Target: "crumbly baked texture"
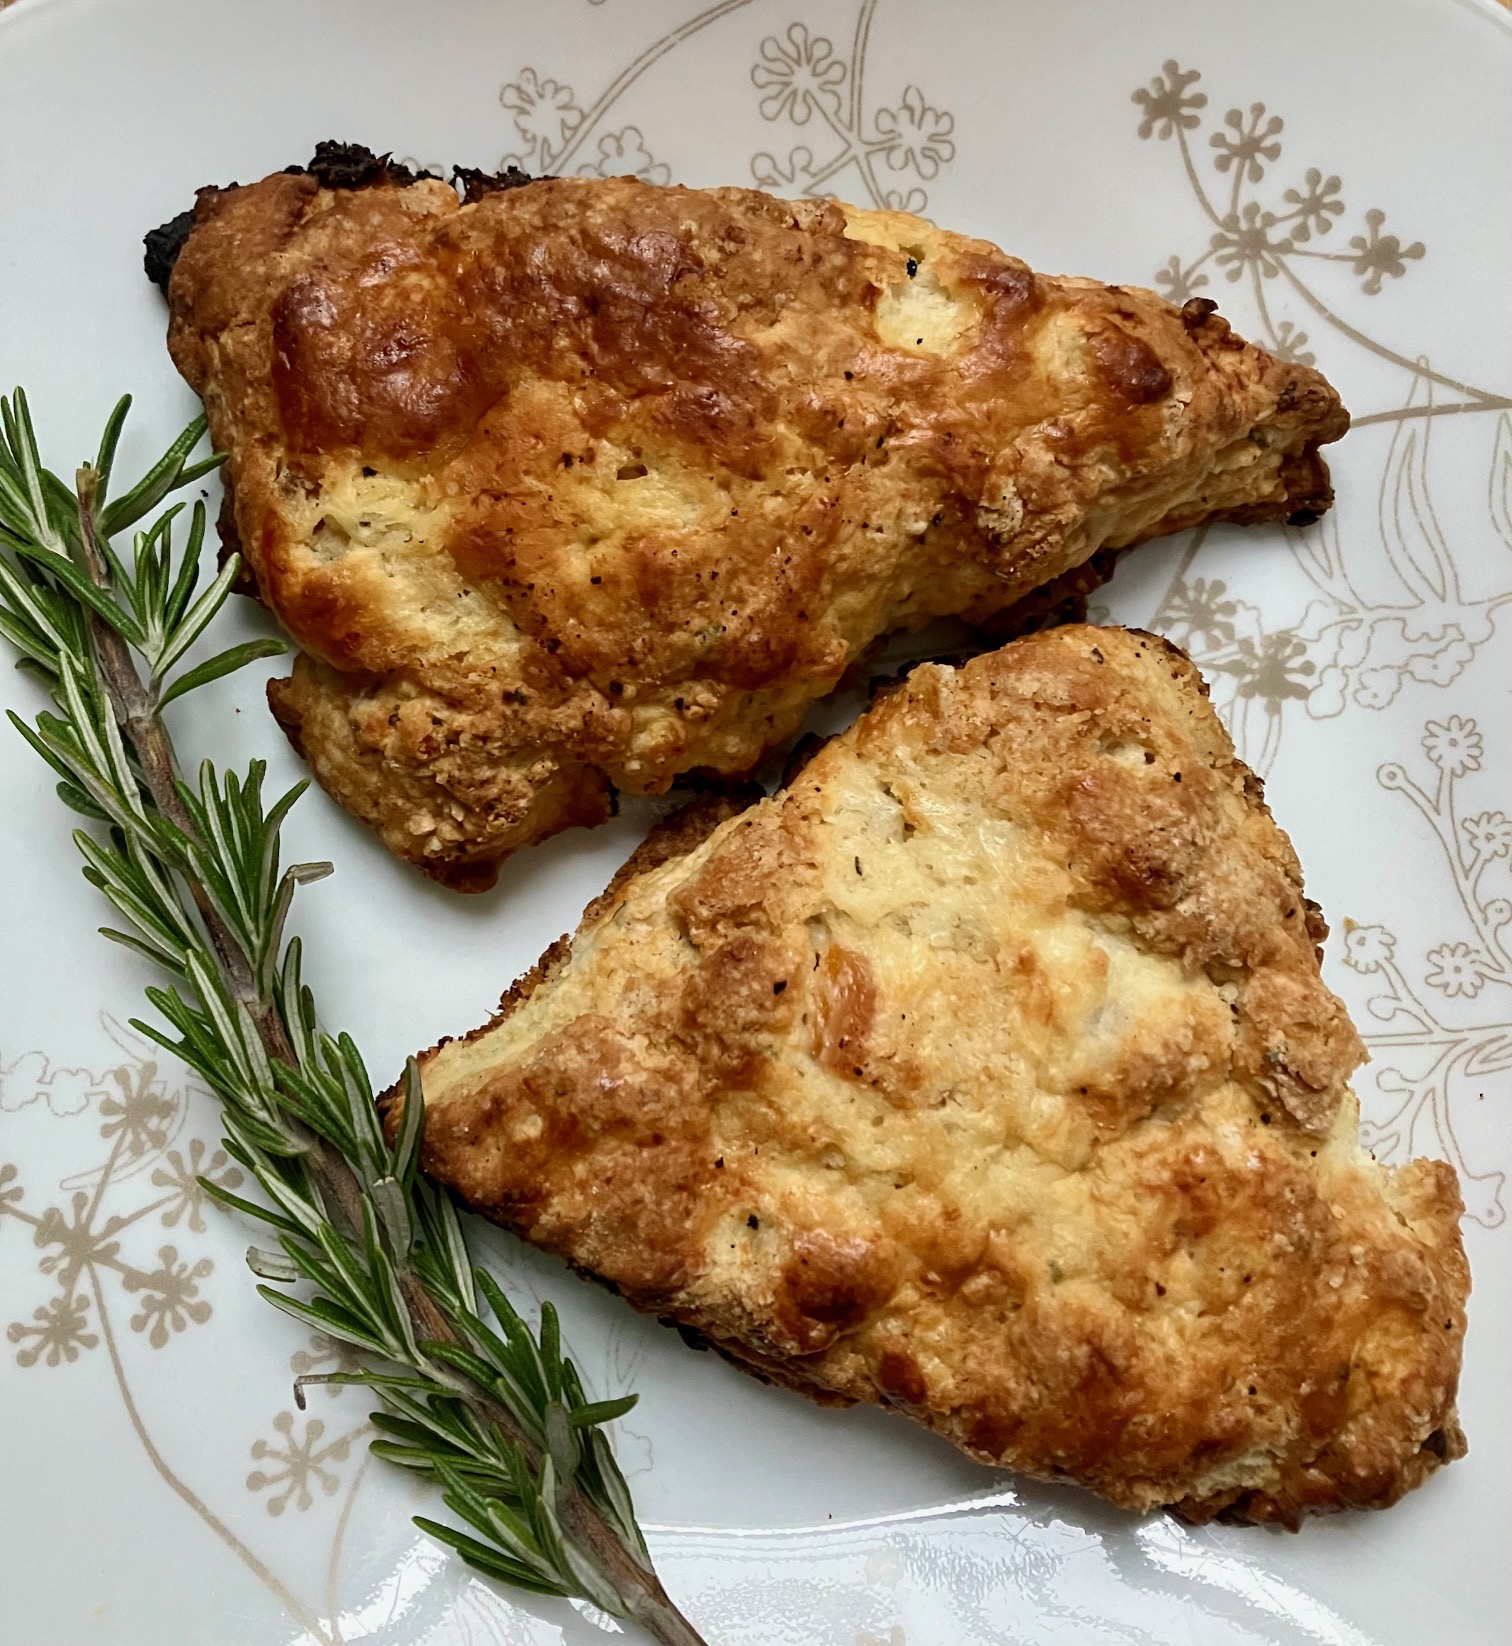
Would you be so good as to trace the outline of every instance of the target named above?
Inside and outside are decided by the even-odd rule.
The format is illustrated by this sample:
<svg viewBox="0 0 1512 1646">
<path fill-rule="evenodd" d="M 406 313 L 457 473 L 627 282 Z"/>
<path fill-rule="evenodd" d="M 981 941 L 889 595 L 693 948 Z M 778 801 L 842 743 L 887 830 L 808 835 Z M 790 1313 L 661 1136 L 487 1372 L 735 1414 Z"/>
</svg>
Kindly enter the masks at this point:
<svg viewBox="0 0 1512 1646">
<path fill-rule="evenodd" d="M 1120 1506 L 1293 1525 L 1310 1512 L 1390 1504 L 1465 1447 L 1454 1407 L 1468 1287 L 1454 1171 L 1436 1160 L 1383 1168 L 1361 1147 L 1349 1077 L 1364 1053 L 1342 1005 L 1319 979 L 1320 916 L 1304 896 L 1297 860 L 1180 652 L 1149 635 L 1072 625 L 1025 638 L 956 670 L 927 664 L 813 757 L 786 790 L 734 816 L 682 817 L 648 847 L 481 1031 L 426 1054 L 424 1166 L 477 1209 L 707 1340 L 745 1368 L 822 1401 L 879 1402 L 907 1413 L 984 1461 L 1086 1485 Z"/>
<path fill-rule="evenodd" d="M 1320 375 L 1243 343 L 1201 298 L 1179 311 L 1149 292 L 1039 275 L 987 243 L 940 231 L 918 218 L 732 189 L 685 190 L 620 179 L 468 179 L 468 204 L 451 187 L 353 151 L 371 164 L 274 175 L 249 187 L 204 191 L 169 283 L 172 357 L 204 401 L 232 496 L 222 528 L 305 653 L 270 693 L 274 710 L 328 790 L 400 855 L 450 885 L 482 887 L 517 846 L 608 814 L 613 789 L 662 793 L 678 773 L 750 771 L 881 633 L 947 613 L 982 622 L 1095 553 L 1208 520 L 1310 519 L 1331 501 L 1318 446 L 1342 435 L 1348 417 Z"/>
</svg>

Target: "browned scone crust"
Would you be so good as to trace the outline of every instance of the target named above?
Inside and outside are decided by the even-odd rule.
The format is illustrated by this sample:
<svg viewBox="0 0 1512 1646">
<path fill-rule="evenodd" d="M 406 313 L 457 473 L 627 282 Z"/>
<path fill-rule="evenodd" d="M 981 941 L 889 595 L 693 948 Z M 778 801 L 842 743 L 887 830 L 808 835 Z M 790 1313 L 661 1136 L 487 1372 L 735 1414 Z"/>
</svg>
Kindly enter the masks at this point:
<svg viewBox="0 0 1512 1646">
<path fill-rule="evenodd" d="M 396 187 L 381 166 L 372 187 L 328 190 L 310 175 L 277 174 L 245 189 L 204 191 L 170 284 L 172 357 L 204 400 L 233 498 L 234 529 L 265 598 L 306 651 L 271 703 L 323 784 L 396 852 L 447 883 L 480 886 L 518 845 L 606 814 L 611 788 L 661 793 L 681 771 L 748 772 L 880 633 L 949 613 L 981 622 L 1095 553 L 1206 521 L 1311 518 L 1331 501 L 1318 446 L 1342 435 L 1348 418 L 1322 376 L 1243 343 L 1202 299 L 1179 311 L 1150 292 L 1037 274 L 987 243 L 940 231 L 917 218 L 731 189 L 660 188 L 633 180 L 548 179 L 463 204 L 435 179 Z"/>
<path fill-rule="evenodd" d="M 1385 1169 L 1361 1148 L 1349 1079 L 1363 1048 L 1318 971 L 1322 922 L 1304 896 L 1297 862 L 1181 653 L 1148 635 L 1078 626 L 1042 632 L 955 670 L 928 664 L 813 758 L 789 789 L 714 827 L 684 818 L 670 857 L 657 841 L 484 1029 L 425 1056 L 425 1167 L 477 1209 L 613 1285 L 639 1307 L 688 1325 L 754 1372 L 822 1400 L 881 1402 L 906 1412 L 982 1460 L 1088 1486 L 1121 1506 L 1294 1525 L 1308 1512 L 1389 1504 L 1465 1448 L 1454 1406 L 1468 1287 L 1454 1171 L 1436 1160 Z"/>
</svg>

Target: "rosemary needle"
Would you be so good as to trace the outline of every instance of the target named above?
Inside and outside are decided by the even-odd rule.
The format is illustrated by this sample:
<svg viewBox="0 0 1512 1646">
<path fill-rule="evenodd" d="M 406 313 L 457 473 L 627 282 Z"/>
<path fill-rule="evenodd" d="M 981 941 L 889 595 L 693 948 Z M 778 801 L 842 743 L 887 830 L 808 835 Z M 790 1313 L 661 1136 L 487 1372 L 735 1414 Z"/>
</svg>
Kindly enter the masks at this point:
<svg viewBox="0 0 1512 1646">
<path fill-rule="evenodd" d="M 223 776 L 205 761 L 191 786 L 180 772 L 162 710 L 183 694 L 283 648 L 279 641 L 244 642 L 186 670 L 181 664 L 224 605 L 237 575 L 236 555 L 201 589 L 206 509 L 194 502 L 180 548 L 174 541 L 185 505 L 175 502 L 133 533 L 128 557 L 113 544 L 220 459 L 190 460 L 205 431 L 199 419 L 130 490 L 110 498 L 113 463 L 130 398 L 114 408 L 95 458 L 69 487 L 42 466 L 25 397 L 0 398 L 0 632 L 50 691 L 55 708 L 11 723 L 58 776 L 58 796 L 87 822 L 73 833 L 88 877 L 123 919 L 104 934 L 155 961 L 169 981 L 146 991 L 163 1022 L 134 1025 L 192 1066 L 221 1101 L 227 1149 L 258 1181 L 267 1203 L 254 1204 L 200 1179 L 209 1195 L 265 1225 L 275 1246 L 247 1253 L 263 1296 L 280 1310 L 364 1351 L 364 1370 L 319 1380 L 364 1384 L 381 1399 L 374 1452 L 436 1481 L 443 1502 L 467 1529 L 421 1517 L 417 1523 L 485 1574 L 535 1593 L 584 1599 L 614 1616 L 637 1619 L 663 1646 L 703 1646 L 657 1579 L 603 1426 L 629 1409 L 636 1397 L 592 1403 L 561 1345 L 557 1316 L 548 1302 L 533 1332 L 485 1270 L 474 1269 L 451 1199 L 416 1173 L 424 1104 L 414 1061 L 406 1071 L 404 1122 L 392 1145 L 380 1125 L 367 1072 L 353 1039 L 321 1030 L 298 942 L 283 935 L 295 888 L 330 872 L 330 864 L 279 865 L 279 829 L 305 784 L 267 803 L 262 761 Z"/>
</svg>

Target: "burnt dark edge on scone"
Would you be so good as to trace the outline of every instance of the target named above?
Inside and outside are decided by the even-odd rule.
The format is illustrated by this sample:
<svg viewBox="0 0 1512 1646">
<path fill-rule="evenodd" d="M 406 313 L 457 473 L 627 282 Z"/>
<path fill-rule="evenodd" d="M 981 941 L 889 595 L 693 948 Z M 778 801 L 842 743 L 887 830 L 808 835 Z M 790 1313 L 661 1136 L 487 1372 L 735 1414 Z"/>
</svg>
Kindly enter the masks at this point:
<svg viewBox="0 0 1512 1646">
<path fill-rule="evenodd" d="M 348 190 L 376 186 L 405 187 L 423 179 L 436 179 L 436 173 L 412 168 L 394 160 L 391 153 L 379 154 L 363 145 L 323 139 L 308 164 L 285 167 L 287 175 L 312 175 L 323 188 Z M 144 271 L 166 296 L 172 270 L 193 226 L 196 214 L 192 207 L 144 235 Z M 454 166 L 451 180 L 466 204 L 472 204 L 491 194 L 522 187 L 537 179 L 512 165 L 494 174 L 473 167 Z M 241 186 L 234 182 L 223 186 L 210 185 L 196 193 L 227 193 Z"/>
<path fill-rule="evenodd" d="M 982 632 L 996 645 L 1042 628 L 1087 621 L 1088 598 L 1112 577 L 1122 550 L 1102 550 L 1089 561 L 1045 585 L 990 622 Z M 312 175 L 324 188 L 355 189 L 377 186 L 403 187 L 437 174 L 413 169 L 362 145 L 325 140 L 318 143 L 309 164 L 285 167 L 286 175 Z M 193 207 L 144 235 L 144 271 L 166 296 L 173 267 L 196 221 Z M 539 180 L 512 164 L 496 173 L 454 165 L 451 180 L 467 206 L 494 194 L 519 188 Z M 230 490 L 226 490 L 218 522 L 222 559 L 239 548 Z M 744 787 L 698 770 L 683 774 L 678 789 L 719 793 Z M 807 733 L 789 750 L 783 782 L 827 740 Z M 1182 318 L 1189 326 L 1199 324 L 1218 308 L 1212 300 L 1198 298 L 1185 305 Z M 244 559 L 236 592 L 257 599 L 256 584 Z M 894 677 L 874 675 L 868 684 L 873 695 L 899 683 Z M 232 192 L 241 186 L 236 181 L 223 186 L 206 185 L 196 195 Z M 972 653 L 964 652 L 936 660 L 958 663 Z"/>
<path fill-rule="evenodd" d="M 987 630 L 997 644 L 1044 627 L 1087 620 L 1087 598 L 1112 577 L 1120 551 L 1103 550 L 1090 561 L 1046 585 L 994 620 Z M 402 187 L 437 174 L 413 169 L 393 160 L 391 153 L 379 155 L 364 145 L 322 140 L 308 164 L 285 167 L 288 175 L 311 175 L 326 189 L 356 189 L 382 185 Z M 176 260 L 194 225 L 195 211 L 192 207 L 144 235 L 144 271 L 165 295 Z M 466 166 L 453 166 L 452 182 L 467 206 L 490 195 L 522 187 L 539 180 L 512 164 L 494 173 Z M 1199 298 L 1187 303 L 1182 316 L 1189 325 L 1198 324 L 1218 308 L 1212 300 Z M 234 547 L 235 526 L 228 495 L 219 520 L 224 555 Z M 207 185 L 196 193 L 226 193 L 241 187 L 234 182 L 224 186 Z M 237 592 L 255 594 L 250 574 L 245 569 Z M 1295 516 L 1289 524 L 1304 523 Z"/>
<path fill-rule="evenodd" d="M 1005 640 L 1038 628 L 1085 620 L 1087 596 L 1111 577 L 1117 555 L 1104 552 L 1089 565 L 1053 582 L 996 620 L 991 631 Z M 380 155 L 363 145 L 322 140 L 308 164 L 285 167 L 287 175 L 312 175 L 323 188 L 354 189 L 376 186 L 404 187 L 437 174 L 395 162 L 390 152 Z M 166 296 L 173 268 L 194 224 L 195 212 L 192 207 L 144 235 L 144 271 Z M 538 180 L 512 164 L 494 174 L 473 167 L 453 166 L 451 182 L 467 206 L 494 194 L 525 186 Z M 1333 503 L 1333 489 L 1327 471 L 1315 452 L 1301 459 L 1312 487 L 1298 486 L 1298 506 L 1285 522 L 1293 528 L 1313 524 Z M 1189 330 L 1198 331 L 1219 309 L 1212 298 L 1194 297 L 1183 305 L 1180 318 Z M 204 194 L 226 193 L 241 186 L 234 182 L 220 188 L 211 184 L 197 191 L 197 199 Z"/>
<path fill-rule="evenodd" d="M 997 646 L 1040 629 L 1087 621 L 1089 597 L 1112 578 L 1123 551 L 1107 549 L 1035 591 L 983 626 L 983 638 Z M 353 190 L 377 186 L 406 187 L 422 179 L 437 179 L 437 173 L 415 169 L 360 144 L 322 140 L 307 164 L 284 167 L 286 175 L 311 175 L 324 189 Z M 144 235 L 144 270 L 165 296 L 176 261 L 194 226 L 196 211 L 193 207 Z M 498 172 L 454 165 L 451 181 L 466 206 L 494 194 L 524 187 L 538 179 L 511 164 Z M 741 792 L 747 786 L 698 769 L 683 774 L 676 787 L 696 793 L 715 794 Z M 1286 520 L 1291 527 L 1312 524 L 1333 500 L 1325 470 L 1314 495 Z M 786 783 L 828 739 L 805 733 L 788 749 L 781 783 Z M 224 496 L 218 524 L 222 559 L 239 548 L 229 488 Z M 1189 330 L 1199 330 L 1219 308 L 1213 299 L 1197 297 L 1183 305 L 1180 318 Z M 873 699 L 898 685 L 906 668 L 896 677 L 872 673 L 868 686 Z M 244 561 L 236 592 L 257 598 L 255 583 Z M 196 198 L 234 191 L 241 186 L 235 181 L 225 186 L 207 185 L 196 191 Z M 937 660 L 958 664 L 974 652 L 969 649 Z M 618 794 L 612 794 L 613 812 L 618 812 Z"/>
<path fill-rule="evenodd" d="M 285 167 L 286 174 L 313 176 L 323 188 L 348 190 L 376 186 L 404 187 L 437 174 L 395 162 L 391 153 L 378 154 L 364 145 L 322 140 L 308 164 Z M 195 213 L 190 209 L 144 235 L 144 271 L 166 296 L 173 268 L 193 226 Z M 1298 504 L 1285 523 L 1293 528 L 1313 524 L 1331 507 L 1334 495 L 1328 471 L 1315 451 L 1301 455 L 1293 481 Z M 1025 620 L 1006 632 L 1013 634 L 1084 618 L 1086 596 L 1111 575 L 1111 558 L 1103 571 L 1062 594 L 1055 584 L 1048 586 L 1041 596 L 1055 590 L 1055 598 L 1041 612 L 1024 612 Z M 539 180 L 511 165 L 494 174 L 470 167 L 453 166 L 452 183 L 467 206 L 492 194 L 522 187 Z M 1190 332 L 1200 330 L 1219 309 L 1213 298 L 1193 297 L 1181 307 L 1181 319 Z M 197 191 L 197 196 L 229 192 L 241 186 L 235 182 L 221 188 L 211 185 Z M 1032 606 L 1037 598 L 1031 595 L 1023 605 Z"/>
</svg>

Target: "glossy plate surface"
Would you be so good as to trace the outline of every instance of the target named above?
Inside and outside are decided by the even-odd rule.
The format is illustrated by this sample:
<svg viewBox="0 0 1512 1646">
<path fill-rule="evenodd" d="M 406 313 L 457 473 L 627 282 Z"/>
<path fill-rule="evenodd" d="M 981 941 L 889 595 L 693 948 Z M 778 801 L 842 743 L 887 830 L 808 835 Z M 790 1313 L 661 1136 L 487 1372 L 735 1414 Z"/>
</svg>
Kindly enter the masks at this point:
<svg viewBox="0 0 1512 1646">
<path fill-rule="evenodd" d="M 1228 1646 L 1501 1646 L 1512 1614 L 1512 1433 L 1507 1366 L 1512 1337 L 1512 859 L 1512 19 L 1485 0 L 1060 0 L 724 0 L 244 0 L 23 0 L 0 15 L 0 380 L 27 385 L 54 467 L 72 468 L 123 387 L 138 395 L 124 462 L 149 456 L 194 410 L 163 349 L 164 309 L 139 272 L 141 232 L 185 207 L 199 183 L 255 178 L 341 136 L 414 160 L 765 186 L 902 206 L 996 241 L 1040 267 L 1216 297 L 1241 331 L 1329 372 L 1359 422 L 1334 459 L 1339 507 L 1315 532 L 1219 530 L 1142 549 L 1104 598 L 1107 615 L 1167 632 L 1195 653 L 1334 925 L 1328 972 L 1372 1043 L 1360 1093 L 1382 1158 L 1437 1152 L 1461 1171 L 1475 1284 L 1462 1405 L 1472 1453 L 1395 1510 L 1279 1534 L 1130 1519 L 1084 1496 L 982 1471 L 907 1424 L 874 1412 L 828 1414 L 758 1385 L 487 1231 L 479 1242 L 520 1295 L 558 1298 L 580 1366 L 600 1394 L 643 1393 L 618 1442 L 666 1580 L 715 1646 L 982 1646 L 1042 1642 Z M 94 934 L 104 910 L 77 872 L 65 816 L 33 757 L 8 731 L 0 739 L 0 1580 L 7 1640 L 45 1645 L 541 1646 L 602 1640 L 603 1622 L 562 1605 L 524 1606 L 469 1575 L 409 1525 L 427 1494 L 366 1458 L 362 1396 L 319 1393 L 298 1413 L 290 1378 L 339 1359 L 260 1303 L 241 1260 L 247 1233 L 201 1201 L 196 1174 L 230 1179 L 211 1102 L 128 1028 L 146 973 Z M 646 809 L 516 857 L 494 894 L 463 901 L 424 884 L 315 794 L 289 826 L 293 854 L 334 859 L 339 874 L 302 898 L 311 974 L 330 1024 L 351 1029 L 384 1080 L 408 1052 L 482 1020 L 506 984 L 575 919 L 646 824 Z M 299 770 L 245 676 L 176 712 L 185 752 Z M 3 702 L 34 712 L 31 683 L 3 670 Z"/>
</svg>

